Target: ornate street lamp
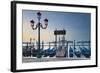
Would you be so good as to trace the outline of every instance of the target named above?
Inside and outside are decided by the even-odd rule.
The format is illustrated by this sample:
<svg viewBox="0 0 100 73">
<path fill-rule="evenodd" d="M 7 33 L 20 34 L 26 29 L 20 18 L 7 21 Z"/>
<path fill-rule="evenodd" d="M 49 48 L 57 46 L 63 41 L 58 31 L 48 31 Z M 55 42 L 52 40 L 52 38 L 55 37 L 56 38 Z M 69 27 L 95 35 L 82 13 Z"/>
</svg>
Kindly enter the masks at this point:
<svg viewBox="0 0 100 73">
<path fill-rule="evenodd" d="M 35 30 L 38 28 L 38 55 L 40 52 L 40 26 L 42 29 L 46 29 L 48 25 L 48 19 L 46 19 L 48 18 L 44 19 L 44 22 L 45 26 L 42 25 L 42 23 L 40 23 L 41 15 L 43 15 L 39 12 L 37 12 L 38 24 L 37 22 L 36 26 L 34 26 L 35 22 L 36 21 L 32 20 L 30 21 L 32 29 Z"/>
</svg>

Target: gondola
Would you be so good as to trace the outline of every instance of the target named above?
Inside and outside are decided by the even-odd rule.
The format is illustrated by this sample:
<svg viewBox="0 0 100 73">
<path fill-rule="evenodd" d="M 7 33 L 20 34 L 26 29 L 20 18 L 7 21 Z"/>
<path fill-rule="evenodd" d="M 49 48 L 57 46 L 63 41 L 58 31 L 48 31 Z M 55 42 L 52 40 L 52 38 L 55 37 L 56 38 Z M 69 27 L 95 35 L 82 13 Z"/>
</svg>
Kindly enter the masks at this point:
<svg viewBox="0 0 100 73">
<path fill-rule="evenodd" d="M 77 57 L 81 57 L 81 53 L 80 48 L 74 48 L 74 53 Z"/>
<path fill-rule="evenodd" d="M 54 48 L 52 48 L 49 53 L 49 57 L 54 57 L 56 54 L 56 49 Z"/>
<path fill-rule="evenodd" d="M 73 57 L 74 56 L 73 52 L 74 54 L 73 48 L 70 47 L 69 50 L 69 57 Z"/>
<path fill-rule="evenodd" d="M 90 58 L 91 54 L 91 49 L 89 48 L 83 47 L 81 51 L 82 51 L 82 56 L 83 54 L 86 58 Z"/>
<path fill-rule="evenodd" d="M 23 56 L 26 57 L 31 57 L 31 48 L 29 47 L 23 47 Z"/>
</svg>

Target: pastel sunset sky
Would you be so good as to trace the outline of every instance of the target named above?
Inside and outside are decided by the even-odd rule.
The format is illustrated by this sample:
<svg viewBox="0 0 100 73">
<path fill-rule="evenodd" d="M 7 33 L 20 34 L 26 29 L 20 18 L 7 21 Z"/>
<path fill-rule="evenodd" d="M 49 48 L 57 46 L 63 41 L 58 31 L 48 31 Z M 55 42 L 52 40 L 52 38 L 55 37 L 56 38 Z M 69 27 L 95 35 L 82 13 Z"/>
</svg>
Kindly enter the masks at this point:
<svg viewBox="0 0 100 73">
<path fill-rule="evenodd" d="M 48 20 L 48 25 L 47 29 L 42 29 L 41 27 L 41 32 L 40 36 L 41 34 L 40 38 L 41 36 L 41 41 L 50 42 L 48 41 L 53 41 L 55 40 L 54 31 L 56 29 L 61 30 L 65 29 L 66 31 L 66 37 L 65 35 L 66 40 L 73 40 L 71 41 L 75 40 L 79 41 L 80 40 L 90 40 L 91 31 L 90 27 L 91 29 L 91 14 L 89 13 L 84 13 L 68 12 L 62 12 L 46 11 L 39 11 L 42 13 L 41 20 L 42 25 L 44 26 L 44 19 L 47 18 Z M 34 30 L 33 31 L 31 27 L 30 20 L 32 20 L 32 18 L 35 22 L 35 26 L 38 22 L 37 15 L 38 9 L 37 11 L 31 10 L 23 10 L 22 15 L 23 15 L 22 17 L 23 25 L 22 23 L 23 27 L 23 31 L 22 29 L 23 35 L 23 42 L 27 42 L 30 41 L 30 38 L 34 39 L 36 42 L 38 38 L 38 29 Z"/>
</svg>

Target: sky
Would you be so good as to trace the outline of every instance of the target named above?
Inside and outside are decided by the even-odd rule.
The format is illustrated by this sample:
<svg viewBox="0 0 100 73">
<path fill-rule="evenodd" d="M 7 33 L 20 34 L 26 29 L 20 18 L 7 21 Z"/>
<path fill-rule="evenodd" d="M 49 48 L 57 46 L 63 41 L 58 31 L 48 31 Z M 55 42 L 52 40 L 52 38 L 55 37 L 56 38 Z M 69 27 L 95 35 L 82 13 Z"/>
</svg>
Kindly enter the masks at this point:
<svg viewBox="0 0 100 73">
<path fill-rule="evenodd" d="M 61 30 L 65 29 L 66 31 L 65 39 L 68 40 L 74 41 L 73 40 L 79 41 L 81 40 L 86 41 L 90 40 L 91 26 L 91 14 L 89 13 L 81 13 L 77 12 L 79 13 L 73 12 L 63 12 L 47 11 L 39 11 L 42 13 L 41 20 L 42 25 L 44 26 L 44 19 L 47 18 L 48 20 L 48 27 L 46 29 L 42 29 L 41 27 L 41 33 L 40 31 L 41 35 L 40 33 L 41 41 L 43 41 L 48 42 L 53 41 L 55 40 L 54 31 L 55 29 L 60 30 Z M 23 27 L 23 31 L 22 29 L 23 35 L 23 42 L 27 42 L 30 41 L 30 37 L 31 39 L 32 37 L 33 41 L 37 41 L 38 37 L 38 30 L 36 29 L 37 30 L 32 30 L 31 23 L 30 25 L 30 20 L 32 20 L 32 18 L 35 22 L 35 26 L 38 23 L 37 14 L 38 11 L 30 10 L 23 10 L 22 15 L 23 15 L 22 18 L 23 24 L 22 22 Z M 63 36 L 59 36 L 57 37 L 61 37 Z"/>
</svg>

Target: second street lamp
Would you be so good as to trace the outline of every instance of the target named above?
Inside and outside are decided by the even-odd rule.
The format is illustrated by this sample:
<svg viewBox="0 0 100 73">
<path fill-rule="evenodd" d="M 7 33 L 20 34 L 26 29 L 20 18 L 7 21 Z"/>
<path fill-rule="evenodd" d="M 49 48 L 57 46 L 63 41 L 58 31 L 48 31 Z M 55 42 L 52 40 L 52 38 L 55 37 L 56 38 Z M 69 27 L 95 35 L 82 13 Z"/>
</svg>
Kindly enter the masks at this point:
<svg viewBox="0 0 100 73">
<path fill-rule="evenodd" d="M 38 23 L 37 23 L 35 27 L 34 26 L 34 22 L 35 24 L 34 20 L 32 20 L 30 21 L 32 29 L 35 30 L 38 28 L 38 52 L 37 57 L 40 58 L 41 58 L 40 51 L 41 51 L 40 48 L 40 26 L 42 29 L 46 29 L 48 25 L 48 19 L 46 19 L 48 18 L 44 19 L 44 22 L 45 26 L 42 25 L 42 23 L 40 23 L 41 15 L 43 15 L 39 12 L 37 12 Z"/>
</svg>

